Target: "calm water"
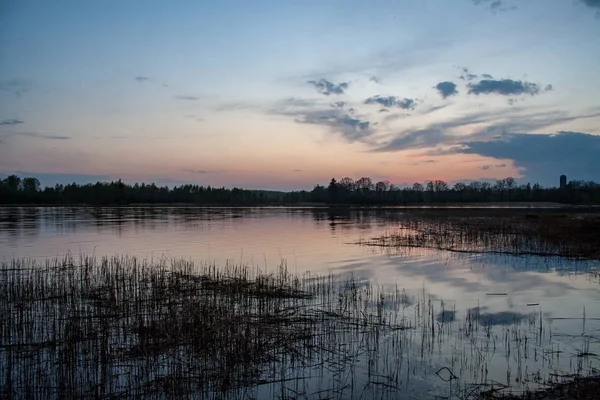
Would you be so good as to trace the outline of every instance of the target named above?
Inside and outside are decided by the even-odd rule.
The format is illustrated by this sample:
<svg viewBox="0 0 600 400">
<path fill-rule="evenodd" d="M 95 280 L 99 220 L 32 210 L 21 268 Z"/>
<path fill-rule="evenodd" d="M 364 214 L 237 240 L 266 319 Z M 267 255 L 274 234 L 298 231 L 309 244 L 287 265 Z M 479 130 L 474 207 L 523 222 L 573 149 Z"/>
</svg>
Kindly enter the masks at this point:
<svg viewBox="0 0 600 400">
<path fill-rule="evenodd" d="M 474 340 L 461 333 L 468 310 L 477 310 L 488 327 L 487 336 L 501 340 L 514 333 L 528 335 L 535 340 L 535 345 L 507 353 L 494 343 L 494 350 L 475 349 L 486 362 L 489 378 L 518 387 L 525 381 L 534 386 L 536 374 L 544 378 L 572 373 L 593 373 L 599 368 L 600 306 L 600 284 L 586 272 L 599 267 L 598 262 L 580 262 L 534 257 L 494 256 L 487 255 L 467 256 L 432 250 L 406 249 L 391 253 L 376 248 L 359 246 L 355 242 L 392 231 L 401 225 L 404 209 L 378 209 L 336 210 L 307 208 L 0 208 L 0 261 L 21 258 L 44 259 L 68 254 L 133 255 L 148 259 L 185 258 L 200 263 L 242 263 L 275 270 L 284 260 L 291 271 L 351 275 L 386 287 L 404 289 L 409 296 L 432 299 L 437 315 L 437 324 L 449 326 L 447 343 L 431 349 L 428 357 L 415 351 L 411 376 L 431 387 L 430 395 L 440 394 L 445 383 L 434 375 L 439 367 L 453 365 L 453 371 L 461 370 L 454 356 L 467 358 L 476 356 L 463 353 L 476 346 Z M 468 374 L 461 378 L 466 384 L 477 378 Z"/>
</svg>

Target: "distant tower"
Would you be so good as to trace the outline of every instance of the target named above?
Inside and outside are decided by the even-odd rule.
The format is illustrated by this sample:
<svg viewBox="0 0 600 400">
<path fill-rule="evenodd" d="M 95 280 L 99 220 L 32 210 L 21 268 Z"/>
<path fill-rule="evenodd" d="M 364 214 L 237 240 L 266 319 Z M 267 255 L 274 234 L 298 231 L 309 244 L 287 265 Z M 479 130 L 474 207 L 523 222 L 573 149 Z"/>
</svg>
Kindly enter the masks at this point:
<svg viewBox="0 0 600 400">
<path fill-rule="evenodd" d="M 567 179 L 566 175 L 561 175 L 560 178 L 560 189 L 566 189 L 567 185 Z"/>
</svg>

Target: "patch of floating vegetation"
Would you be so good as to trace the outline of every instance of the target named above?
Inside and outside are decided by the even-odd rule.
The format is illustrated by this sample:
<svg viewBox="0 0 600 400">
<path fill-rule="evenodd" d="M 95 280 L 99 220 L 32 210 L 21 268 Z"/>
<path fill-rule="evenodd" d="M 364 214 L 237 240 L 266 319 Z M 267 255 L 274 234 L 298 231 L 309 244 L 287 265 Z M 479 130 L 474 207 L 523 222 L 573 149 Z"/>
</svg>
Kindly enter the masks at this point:
<svg viewBox="0 0 600 400">
<path fill-rule="evenodd" d="M 3 263 L 0 269 L 0 348 L 1 392 L 6 399 L 77 398 L 233 398 L 330 399 L 361 398 L 396 399 L 409 392 L 426 398 L 441 395 L 450 398 L 468 398 L 492 389 L 522 389 L 550 378 L 539 369 L 557 371 L 561 356 L 570 360 L 569 374 L 587 375 L 593 369 L 596 349 L 589 344 L 571 357 L 545 343 L 542 314 L 536 311 L 526 314 L 503 312 L 495 313 L 479 307 L 468 310 L 465 315 L 428 295 L 410 296 L 403 290 L 384 292 L 380 287 L 352 278 L 290 274 L 284 264 L 274 273 L 236 265 L 197 267 L 185 260 L 153 263 L 130 257 L 68 257 L 39 263 L 31 260 L 15 260 Z M 506 367 L 506 383 L 495 381 L 487 373 L 498 361 Z"/>
<path fill-rule="evenodd" d="M 491 253 L 514 255 L 553 257 L 561 257 L 584 260 L 600 260 L 600 214 L 576 212 L 568 213 L 563 210 L 540 211 L 535 213 L 523 210 L 499 209 L 475 210 L 442 210 L 415 211 L 408 212 L 399 219 L 397 229 L 385 235 L 361 241 L 360 244 L 393 248 L 425 248 L 472 254 Z"/>
</svg>

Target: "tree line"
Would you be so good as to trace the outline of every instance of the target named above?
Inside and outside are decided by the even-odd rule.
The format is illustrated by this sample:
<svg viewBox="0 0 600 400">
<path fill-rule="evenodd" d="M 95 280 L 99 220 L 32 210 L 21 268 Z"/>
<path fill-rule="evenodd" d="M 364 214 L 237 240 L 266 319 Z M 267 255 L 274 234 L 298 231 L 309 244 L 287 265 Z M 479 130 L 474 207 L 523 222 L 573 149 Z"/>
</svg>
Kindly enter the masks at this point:
<svg viewBox="0 0 600 400">
<path fill-rule="evenodd" d="M 510 177 L 491 183 L 483 181 L 461 182 L 451 185 L 441 180 L 433 180 L 402 187 L 394 185 L 387 181 L 374 182 L 366 176 L 357 180 L 347 177 L 337 180 L 333 177 L 327 186 L 317 185 L 310 191 L 281 192 L 205 186 L 188 184 L 172 187 L 141 183 L 130 185 L 121 181 L 101 182 L 80 185 L 75 183 L 42 188 L 37 178 L 12 175 L 0 180 L 0 204 L 68 204 L 117 205 L 175 203 L 214 205 L 246 205 L 314 203 L 374 205 L 400 205 L 423 204 L 504 202 L 555 202 L 575 204 L 600 204 L 600 184 L 589 181 L 570 181 L 565 188 L 545 188 L 538 184 L 518 184 L 514 178 Z"/>
</svg>

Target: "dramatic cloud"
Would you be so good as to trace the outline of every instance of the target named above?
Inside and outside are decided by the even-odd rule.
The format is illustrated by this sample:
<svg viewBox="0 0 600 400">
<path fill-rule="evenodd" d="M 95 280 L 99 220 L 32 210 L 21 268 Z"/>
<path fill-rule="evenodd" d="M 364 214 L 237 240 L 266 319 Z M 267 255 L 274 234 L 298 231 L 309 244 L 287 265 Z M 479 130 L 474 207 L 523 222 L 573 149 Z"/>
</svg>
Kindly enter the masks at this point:
<svg viewBox="0 0 600 400">
<path fill-rule="evenodd" d="M 510 133 L 502 135 L 495 140 L 487 141 L 473 141 L 463 142 L 459 152 L 470 154 L 474 154 L 501 159 L 513 159 L 514 165 L 521 169 L 527 180 L 544 184 L 555 186 L 559 176 L 564 173 L 571 179 L 600 181 L 600 136 L 576 132 L 559 132 L 555 134 L 534 134 Z"/>
<path fill-rule="evenodd" d="M 416 106 L 416 102 L 414 99 L 404 98 L 402 99 L 395 96 L 381 96 L 377 95 L 366 99 L 363 103 L 368 105 L 377 104 L 387 108 L 391 108 L 393 107 L 407 110 L 408 109 L 413 110 Z"/>
<path fill-rule="evenodd" d="M 470 83 L 467 85 L 469 94 L 473 94 L 477 95 L 484 94 L 497 94 L 506 96 L 521 95 L 527 94 L 532 95 L 537 95 L 545 91 L 552 90 L 552 86 L 548 85 L 544 88 L 535 83 L 524 81 L 517 81 L 509 79 L 495 80 L 489 79 L 485 79 L 475 83 Z"/>
<path fill-rule="evenodd" d="M 340 95 L 343 94 L 345 90 L 349 87 L 349 83 L 345 82 L 341 82 L 336 84 L 325 79 L 321 79 L 317 81 L 313 80 L 306 82 L 314 86 L 317 91 L 322 94 L 328 96 L 332 94 Z"/>
<path fill-rule="evenodd" d="M 0 126 L 6 126 L 22 124 L 24 123 L 24 121 L 17 119 L 6 119 L 2 121 L 0 121 Z"/>
<path fill-rule="evenodd" d="M 195 96 L 181 95 L 179 96 L 175 96 L 174 98 L 178 100 L 180 100 L 195 101 L 199 99 L 199 98 Z"/>
<path fill-rule="evenodd" d="M 435 87 L 436 89 L 439 93 L 444 99 L 451 96 L 458 94 L 457 85 L 454 83 L 449 81 L 445 81 L 443 82 L 439 82 Z"/>
<path fill-rule="evenodd" d="M 433 147 L 440 145 L 451 146 L 461 146 L 466 141 L 490 140 L 511 132 L 529 132 L 536 131 L 567 122 L 583 119 L 600 117 L 600 110 L 595 110 L 586 114 L 571 115 L 559 110 L 555 110 L 533 113 L 525 108 L 515 107 L 515 109 L 482 111 L 457 117 L 450 120 L 430 125 L 424 128 L 409 129 L 399 133 L 392 139 L 386 143 L 377 145 L 372 151 L 379 152 L 391 152 L 414 149 Z M 469 128 L 469 131 L 473 132 L 472 126 L 484 125 L 487 127 L 481 128 L 467 136 L 461 135 L 461 128 Z M 429 151 L 428 154 L 435 155 L 454 153 L 455 149 L 446 151 Z"/>
</svg>

